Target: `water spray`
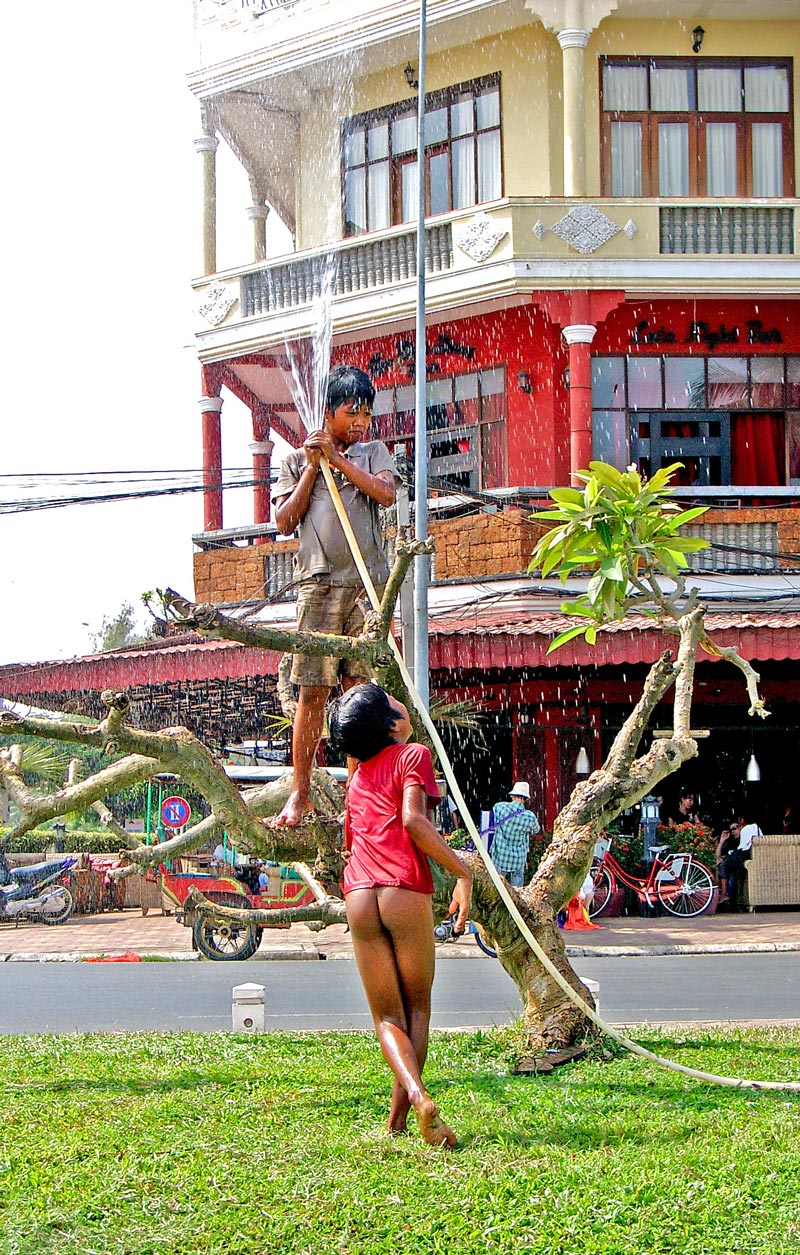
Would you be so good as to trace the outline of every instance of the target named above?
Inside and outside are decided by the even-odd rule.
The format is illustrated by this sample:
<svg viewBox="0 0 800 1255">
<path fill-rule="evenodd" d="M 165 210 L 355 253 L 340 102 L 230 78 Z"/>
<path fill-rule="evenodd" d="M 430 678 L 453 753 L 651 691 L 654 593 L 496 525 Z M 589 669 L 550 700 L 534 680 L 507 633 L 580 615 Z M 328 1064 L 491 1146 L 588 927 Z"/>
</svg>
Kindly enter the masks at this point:
<svg viewBox="0 0 800 1255">
<path fill-rule="evenodd" d="M 473 842 L 500 897 L 532 952 L 568 998 L 599 1030 L 636 1055 L 659 1066 L 699 1080 L 732 1088 L 800 1092 L 800 1082 L 776 1082 L 724 1077 L 684 1066 L 652 1053 L 605 1022 L 566 981 L 535 938 L 497 870 L 467 806 L 446 751 L 428 711 L 427 591 L 428 557 L 416 557 L 415 588 L 415 680 L 411 674 L 390 628 L 388 643 L 410 697 L 435 748 L 451 794 Z M 420 0 L 420 53 L 418 77 L 418 195 L 416 358 L 415 481 L 416 539 L 427 539 L 427 432 L 425 327 L 424 136 L 426 0 Z M 307 430 L 321 422 L 327 364 L 332 336 L 332 306 L 333 284 L 330 278 L 322 283 L 322 294 L 316 303 L 319 315 L 318 332 L 314 342 L 313 389 L 311 396 L 302 388 L 291 352 L 289 356 L 300 413 Z M 319 464 L 357 569 L 373 609 L 380 611 L 380 601 L 346 512 L 328 460 L 323 453 Z"/>
</svg>

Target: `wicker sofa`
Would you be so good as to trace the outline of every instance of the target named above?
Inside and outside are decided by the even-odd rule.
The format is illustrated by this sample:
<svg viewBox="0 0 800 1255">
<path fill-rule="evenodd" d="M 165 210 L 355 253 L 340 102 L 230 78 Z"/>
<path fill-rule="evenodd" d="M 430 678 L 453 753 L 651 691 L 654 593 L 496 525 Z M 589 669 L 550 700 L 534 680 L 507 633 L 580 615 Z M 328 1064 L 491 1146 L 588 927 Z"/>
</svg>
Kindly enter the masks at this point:
<svg viewBox="0 0 800 1255">
<path fill-rule="evenodd" d="M 800 905 L 800 834 L 775 834 L 754 839 L 751 858 L 746 865 L 747 873 L 745 884 L 746 901 L 750 912 L 761 906 Z"/>
</svg>

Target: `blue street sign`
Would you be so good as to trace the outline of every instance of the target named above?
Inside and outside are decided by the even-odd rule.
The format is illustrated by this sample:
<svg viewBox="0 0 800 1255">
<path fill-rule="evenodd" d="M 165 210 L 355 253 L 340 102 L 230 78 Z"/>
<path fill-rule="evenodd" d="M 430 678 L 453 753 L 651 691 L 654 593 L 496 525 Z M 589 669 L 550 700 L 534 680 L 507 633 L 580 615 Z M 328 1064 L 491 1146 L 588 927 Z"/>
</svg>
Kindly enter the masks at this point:
<svg viewBox="0 0 800 1255">
<path fill-rule="evenodd" d="M 161 819 L 164 826 L 175 829 L 184 827 L 190 818 L 191 809 L 188 803 L 183 797 L 173 796 L 164 800 L 161 807 Z"/>
</svg>

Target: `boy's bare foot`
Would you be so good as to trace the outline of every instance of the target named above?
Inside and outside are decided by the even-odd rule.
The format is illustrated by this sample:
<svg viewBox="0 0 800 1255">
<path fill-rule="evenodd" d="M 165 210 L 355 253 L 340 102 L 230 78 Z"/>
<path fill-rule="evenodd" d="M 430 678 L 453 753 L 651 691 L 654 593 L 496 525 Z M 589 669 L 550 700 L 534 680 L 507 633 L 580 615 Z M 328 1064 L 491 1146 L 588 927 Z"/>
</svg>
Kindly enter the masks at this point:
<svg viewBox="0 0 800 1255">
<path fill-rule="evenodd" d="M 275 826 L 282 826 L 293 827 L 298 826 L 302 823 L 305 816 L 313 812 L 314 807 L 310 797 L 293 790 L 274 822 Z"/>
<path fill-rule="evenodd" d="M 456 1145 L 457 1138 L 453 1130 L 440 1119 L 437 1105 L 430 1097 L 426 1097 L 423 1101 L 414 1108 L 420 1132 L 424 1140 L 431 1145 L 452 1147 Z"/>
</svg>

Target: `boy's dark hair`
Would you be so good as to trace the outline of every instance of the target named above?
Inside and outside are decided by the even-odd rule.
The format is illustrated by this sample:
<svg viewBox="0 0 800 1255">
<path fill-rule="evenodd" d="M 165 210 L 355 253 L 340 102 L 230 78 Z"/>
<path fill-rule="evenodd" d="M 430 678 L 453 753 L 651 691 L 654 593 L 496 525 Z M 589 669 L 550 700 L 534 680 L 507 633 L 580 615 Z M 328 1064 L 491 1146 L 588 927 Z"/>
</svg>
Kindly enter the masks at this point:
<svg viewBox="0 0 800 1255">
<path fill-rule="evenodd" d="M 342 364 L 333 368 L 329 375 L 326 399 L 326 407 L 333 412 L 341 405 L 349 401 L 365 402 L 371 407 L 374 403 L 375 389 L 368 375 L 362 369 L 346 364 Z"/>
<path fill-rule="evenodd" d="M 352 687 L 334 705 L 328 722 L 332 740 L 340 746 L 346 754 L 362 762 L 368 760 L 393 742 L 391 731 L 399 715 L 390 705 L 387 693 L 378 684 L 367 682 Z"/>
</svg>

